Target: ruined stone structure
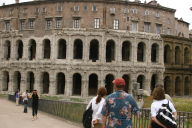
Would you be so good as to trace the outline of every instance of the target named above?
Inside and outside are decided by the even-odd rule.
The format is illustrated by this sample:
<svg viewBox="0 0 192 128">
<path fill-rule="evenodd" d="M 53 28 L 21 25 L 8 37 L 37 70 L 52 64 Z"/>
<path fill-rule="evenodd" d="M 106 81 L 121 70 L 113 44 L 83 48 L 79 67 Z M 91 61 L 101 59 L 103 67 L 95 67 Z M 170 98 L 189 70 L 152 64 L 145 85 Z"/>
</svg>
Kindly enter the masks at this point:
<svg viewBox="0 0 192 128">
<path fill-rule="evenodd" d="M 154 88 L 156 83 L 164 83 L 164 73 L 166 69 L 164 63 L 164 38 L 161 37 L 161 34 L 165 34 L 189 38 L 188 23 L 179 20 L 174 17 L 175 10 L 161 6 L 155 1 L 147 3 L 120 1 L 110 1 L 94 0 L 90 1 L 84 0 L 80 1 L 72 0 L 46 0 L 42 1 L 35 1 L 23 3 L 18 3 L 11 5 L 5 5 L 0 7 L 0 50 L 1 62 L 0 69 L 0 91 L 3 93 L 12 93 L 19 89 L 20 91 L 37 89 L 42 94 L 59 95 L 63 95 L 67 97 L 76 96 L 80 96 L 85 98 L 89 96 L 95 95 L 98 87 L 103 86 L 107 88 L 108 94 L 113 92 L 112 80 L 116 77 L 123 77 L 126 82 L 125 92 L 126 91 L 131 93 L 133 83 L 137 82 L 140 83 L 140 88 L 150 91 Z M 189 80 L 191 80 L 191 74 L 189 74 Z M 178 93 L 174 91 L 173 95 Z M 191 53 L 191 45 L 189 49 Z"/>
</svg>

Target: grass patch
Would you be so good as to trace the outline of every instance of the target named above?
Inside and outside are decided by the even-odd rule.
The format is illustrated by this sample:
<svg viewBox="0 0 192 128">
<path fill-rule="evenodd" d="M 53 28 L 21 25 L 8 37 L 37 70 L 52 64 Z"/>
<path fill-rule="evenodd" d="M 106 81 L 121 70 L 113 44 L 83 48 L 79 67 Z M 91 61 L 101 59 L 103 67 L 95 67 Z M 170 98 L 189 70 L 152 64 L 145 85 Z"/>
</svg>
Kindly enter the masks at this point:
<svg viewBox="0 0 192 128">
<path fill-rule="evenodd" d="M 84 102 L 84 99 L 78 98 L 70 98 L 70 101 L 75 102 Z"/>
<path fill-rule="evenodd" d="M 55 96 L 51 96 L 41 95 L 40 98 L 43 99 L 47 100 L 51 100 L 55 101 L 63 99 L 63 97 Z"/>
<path fill-rule="evenodd" d="M 0 98 L 8 98 L 8 95 L 6 94 L 0 94 Z"/>
</svg>

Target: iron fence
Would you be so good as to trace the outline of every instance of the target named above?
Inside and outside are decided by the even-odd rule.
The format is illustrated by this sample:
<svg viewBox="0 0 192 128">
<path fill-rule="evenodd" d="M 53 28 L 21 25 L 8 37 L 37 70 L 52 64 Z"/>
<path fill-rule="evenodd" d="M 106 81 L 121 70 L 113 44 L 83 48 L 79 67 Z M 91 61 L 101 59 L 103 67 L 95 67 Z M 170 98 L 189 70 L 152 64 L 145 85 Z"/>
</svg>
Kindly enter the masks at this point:
<svg viewBox="0 0 192 128">
<path fill-rule="evenodd" d="M 86 107 L 86 104 L 78 103 L 63 101 L 55 101 L 40 99 L 39 102 L 39 110 L 43 111 L 44 112 L 52 114 L 75 122 L 81 123 L 83 113 Z M 149 128 L 150 124 L 150 110 L 148 109 L 141 109 L 141 117 L 133 116 L 132 121 L 133 119 L 133 124 L 134 128 Z M 178 128 L 192 128 L 192 112 L 178 112 L 177 120 Z M 9 100 L 14 101 L 15 101 L 15 97 L 13 95 L 9 95 Z M 31 100 L 29 100 L 29 106 L 31 106 Z"/>
</svg>

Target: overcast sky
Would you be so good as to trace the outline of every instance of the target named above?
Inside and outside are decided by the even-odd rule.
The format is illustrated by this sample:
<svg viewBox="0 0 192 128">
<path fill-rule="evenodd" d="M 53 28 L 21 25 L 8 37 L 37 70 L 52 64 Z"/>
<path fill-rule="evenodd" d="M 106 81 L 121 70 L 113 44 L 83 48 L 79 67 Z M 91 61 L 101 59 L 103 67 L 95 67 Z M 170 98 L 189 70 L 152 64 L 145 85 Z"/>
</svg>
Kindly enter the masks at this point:
<svg viewBox="0 0 192 128">
<path fill-rule="evenodd" d="M 176 9 L 175 17 L 180 18 L 182 17 L 184 21 L 185 21 L 191 24 L 190 27 L 191 30 L 192 28 L 192 11 L 188 8 L 192 7 L 192 0 L 157 0 L 160 5 L 171 8 Z M 4 2 L 6 5 L 9 4 L 15 3 L 15 0 L 0 0 L 0 4 L 1 6 Z M 24 2 L 31 1 L 33 0 L 20 0 L 20 2 Z M 146 0 L 147 2 L 152 1 L 150 0 Z M 144 2 L 145 0 L 141 0 L 141 2 Z M 129 0 L 132 1 L 134 0 Z"/>
</svg>

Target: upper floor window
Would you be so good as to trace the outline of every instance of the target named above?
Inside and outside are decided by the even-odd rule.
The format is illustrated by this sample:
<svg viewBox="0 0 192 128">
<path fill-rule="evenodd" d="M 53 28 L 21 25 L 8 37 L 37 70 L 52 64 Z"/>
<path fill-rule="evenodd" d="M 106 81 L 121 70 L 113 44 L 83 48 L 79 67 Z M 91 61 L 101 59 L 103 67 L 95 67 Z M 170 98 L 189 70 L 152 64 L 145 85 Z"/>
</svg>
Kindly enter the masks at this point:
<svg viewBox="0 0 192 128">
<path fill-rule="evenodd" d="M 94 21 L 94 28 L 100 28 L 100 19 L 99 18 L 95 18 Z"/>
<path fill-rule="evenodd" d="M 132 13 L 137 14 L 137 9 L 132 9 Z"/>
<path fill-rule="evenodd" d="M 35 13 L 38 14 L 40 13 L 40 8 L 35 8 Z"/>
<path fill-rule="evenodd" d="M 115 14 L 116 10 L 115 8 L 110 8 L 110 14 L 113 15 Z"/>
<path fill-rule="evenodd" d="M 46 19 L 46 29 L 48 30 L 52 28 L 52 19 Z"/>
<path fill-rule="evenodd" d="M 74 19 L 73 22 L 73 28 L 80 28 L 80 19 Z"/>
<path fill-rule="evenodd" d="M 160 24 L 156 24 L 156 32 L 157 34 L 161 34 L 162 25 Z"/>
<path fill-rule="evenodd" d="M 159 18 L 160 17 L 160 13 L 158 11 L 155 15 L 155 17 Z"/>
<path fill-rule="evenodd" d="M 9 12 L 9 16 L 12 16 L 13 14 L 13 9 L 10 9 Z"/>
<path fill-rule="evenodd" d="M 148 15 L 150 14 L 149 10 L 145 10 L 145 13 L 143 14 Z"/>
<path fill-rule="evenodd" d="M 24 30 L 25 28 L 25 20 L 20 20 L 20 30 Z"/>
<path fill-rule="evenodd" d="M 113 24 L 113 28 L 116 30 L 120 29 L 119 28 L 119 20 L 115 19 L 117 20 L 114 20 Z"/>
<path fill-rule="evenodd" d="M 56 28 L 62 28 L 62 18 L 56 18 Z"/>
<path fill-rule="evenodd" d="M 74 10 L 75 12 L 79 11 L 79 6 L 74 6 Z"/>
<path fill-rule="evenodd" d="M 84 6 L 84 11 L 87 11 L 88 9 L 87 5 Z"/>
<path fill-rule="evenodd" d="M 97 10 L 97 6 L 95 5 L 92 6 L 92 11 L 96 12 Z"/>
<path fill-rule="evenodd" d="M 63 5 L 61 4 L 57 4 L 57 7 L 56 8 L 57 12 L 62 12 L 63 10 Z"/>
<path fill-rule="evenodd" d="M 129 12 L 128 8 L 124 8 L 124 11 L 123 9 L 124 14 L 130 13 Z"/>
<path fill-rule="evenodd" d="M 131 30 L 132 31 L 137 32 L 138 30 L 138 21 L 132 21 Z"/>
<path fill-rule="evenodd" d="M 5 29 L 6 31 L 10 31 L 11 28 L 10 21 L 5 21 Z"/>
<path fill-rule="evenodd" d="M 29 29 L 34 29 L 34 19 L 29 19 Z"/>
<path fill-rule="evenodd" d="M 47 13 L 47 9 L 46 8 L 42 8 L 42 13 Z"/>
<path fill-rule="evenodd" d="M 144 22 L 144 32 L 150 32 L 150 25 L 152 25 L 148 22 Z"/>
</svg>

